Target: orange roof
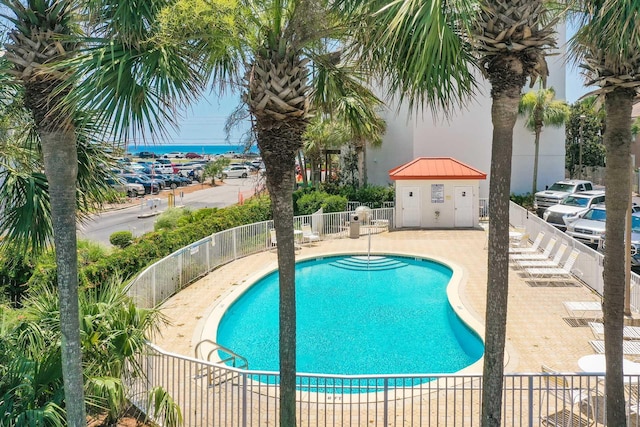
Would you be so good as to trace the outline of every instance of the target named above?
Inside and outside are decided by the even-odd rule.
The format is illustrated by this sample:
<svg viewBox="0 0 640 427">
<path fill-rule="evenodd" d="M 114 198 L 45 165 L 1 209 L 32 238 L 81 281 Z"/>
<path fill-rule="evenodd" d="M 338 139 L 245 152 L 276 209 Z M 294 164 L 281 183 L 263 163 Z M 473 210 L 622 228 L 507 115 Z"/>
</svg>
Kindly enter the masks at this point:
<svg viewBox="0 0 640 427">
<path fill-rule="evenodd" d="M 449 180 L 460 179 L 465 180 L 486 179 L 486 174 L 459 161 L 449 157 L 419 157 L 405 164 L 390 170 L 389 175 L 392 180 L 440 179 L 441 180 Z"/>
</svg>

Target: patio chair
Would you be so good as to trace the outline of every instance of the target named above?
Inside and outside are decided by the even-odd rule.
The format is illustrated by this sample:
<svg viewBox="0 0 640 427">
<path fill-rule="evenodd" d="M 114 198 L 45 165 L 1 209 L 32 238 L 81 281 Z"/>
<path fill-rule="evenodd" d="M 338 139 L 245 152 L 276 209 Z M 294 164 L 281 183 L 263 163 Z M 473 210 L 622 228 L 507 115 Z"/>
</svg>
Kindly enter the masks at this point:
<svg viewBox="0 0 640 427">
<path fill-rule="evenodd" d="M 640 357 L 640 342 L 638 341 L 625 340 L 623 343 L 623 354 L 626 355 Z M 590 344 L 596 353 L 604 354 L 604 340 L 591 340 Z"/>
<path fill-rule="evenodd" d="M 273 228 L 269 230 L 270 234 L 270 236 L 271 248 L 275 248 L 277 245 L 276 232 L 277 231 Z"/>
<path fill-rule="evenodd" d="M 532 277 L 567 277 L 565 276 L 573 277 L 572 269 L 577 259 L 580 254 L 580 251 L 576 249 L 573 249 L 561 268 L 524 268 L 527 274 Z"/>
<path fill-rule="evenodd" d="M 310 244 L 310 246 L 314 242 L 320 241 L 320 237 L 319 234 L 313 232 L 310 224 L 306 223 L 301 226 L 302 234 L 302 242 L 304 243 L 306 242 Z"/>
<path fill-rule="evenodd" d="M 593 424 L 594 420 L 582 416 L 580 409 L 575 407 L 578 404 L 582 405 L 589 400 L 590 394 L 589 390 L 578 387 L 574 387 L 567 378 L 548 366 L 542 365 L 543 380 L 542 391 L 544 393 L 542 397 L 541 408 L 545 408 L 544 399 L 546 396 L 547 402 L 546 407 L 551 413 L 541 417 L 542 424 L 555 427 L 566 426 L 578 427 L 579 426 L 589 426 Z"/>
<path fill-rule="evenodd" d="M 547 244 L 542 252 L 524 253 L 510 254 L 510 260 L 516 262 L 519 260 L 548 260 L 551 253 L 558 239 L 552 236 L 547 243 Z"/>
<path fill-rule="evenodd" d="M 540 231 L 538 234 L 531 247 L 509 247 L 509 253 L 533 253 L 538 252 L 540 244 L 541 244 L 544 237 L 544 232 Z M 525 242 L 529 240 L 523 238 L 521 242 Z"/>
<path fill-rule="evenodd" d="M 630 340 L 640 340 L 640 326 L 623 326 L 623 338 Z M 588 324 L 593 334 L 596 339 L 604 339 L 604 324 L 599 322 L 589 322 Z"/>
<path fill-rule="evenodd" d="M 560 267 L 560 262 L 567 248 L 567 244 L 562 243 L 554 255 L 554 258 L 551 260 L 533 260 L 529 259 L 523 260 L 516 260 L 516 263 L 519 268 L 531 268 L 535 267 L 556 268 Z"/>
</svg>

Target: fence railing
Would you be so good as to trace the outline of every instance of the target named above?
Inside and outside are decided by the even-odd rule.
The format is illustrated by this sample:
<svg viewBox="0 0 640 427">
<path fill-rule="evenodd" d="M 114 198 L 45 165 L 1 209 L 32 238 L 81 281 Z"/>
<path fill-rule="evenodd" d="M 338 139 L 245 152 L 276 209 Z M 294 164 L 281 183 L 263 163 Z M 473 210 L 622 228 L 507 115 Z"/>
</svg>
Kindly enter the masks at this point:
<svg viewBox="0 0 640 427">
<path fill-rule="evenodd" d="M 244 225 L 213 234 L 177 251 L 153 264 L 141 272 L 129 285 L 128 293 L 140 307 L 155 307 L 188 285 L 218 267 L 234 260 L 272 248 L 269 231 L 273 226 L 273 220 Z M 302 224 L 311 224 L 313 231 L 317 232 L 323 240 L 349 237 L 352 230 L 349 225 L 353 211 L 323 214 L 319 213 L 294 217 L 294 227 L 300 228 Z M 389 208 L 371 209 L 367 218 L 359 224 L 359 234 L 363 235 L 379 233 L 394 227 L 394 208 Z"/>
<path fill-rule="evenodd" d="M 510 222 L 513 226 L 526 229 L 532 239 L 541 231 L 544 231 L 545 237 L 541 245 L 542 248 L 551 237 L 557 238 L 558 244 L 563 243 L 567 245 L 569 250 L 576 248 L 581 252 L 572 270 L 575 276 L 600 295 L 602 295 L 604 287 L 603 277 L 604 255 L 590 247 L 574 239 L 558 229 L 549 224 L 535 214 L 514 203 L 510 202 Z M 631 310 L 636 313 L 640 310 L 640 276 L 632 272 L 631 277 L 631 296 L 630 300 Z"/>
<path fill-rule="evenodd" d="M 298 374 L 297 379 L 297 419 L 300 426 L 414 426 L 462 427 L 480 425 L 482 382 L 482 375 L 467 375 L 445 374 L 440 375 L 350 376 Z M 164 387 L 181 408 L 185 427 L 232 427 L 279 425 L 278 373 L 237 369 L 175 354 L 167 353 L 150 344 L 147 353 L 141 356 L 140 363 L 147 377 L 131 381 L 128 388 L 133 402 L 145 407 L 146 395 L 151 385 Z M 575 426 L 604 426 L 604 388 L 601 375 L 592 374 L 557 373 L 524 374 L 504 375 L 502 426 L 570 425 Z M 636 400 L 628 403 L 629 425 L 637 425 L 640 408 Z M 625 380 L 628 391 L 637 387 L 640 376 L 626 376 Z"/>
</svg>

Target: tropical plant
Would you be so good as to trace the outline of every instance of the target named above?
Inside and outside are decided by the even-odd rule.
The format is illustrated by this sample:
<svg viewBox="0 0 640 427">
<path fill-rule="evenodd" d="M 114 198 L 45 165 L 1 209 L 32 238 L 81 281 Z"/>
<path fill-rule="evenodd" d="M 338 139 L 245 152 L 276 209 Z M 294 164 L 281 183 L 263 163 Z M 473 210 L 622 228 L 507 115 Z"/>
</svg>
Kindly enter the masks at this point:
<svg viewBox="0 0 640 427">
<path fill-rule="evenodd" d="M 583 167 L 589 167 L 605 166 L 605 148 L 602 139 L 604 131 L 605 113 L 603 108 L 596 102 L 597 96 L 588 96 L 579 100 L 570 107 L 571 112 L 568 120 L 565 124 L 566 144 L 566 154 L 565 161 L 566 169 L 571 177 L 581 176 Z"/>
<path fill-rule="evenodd" d="M 534 159 L 532 189 L 531 194 L 535 194 L 538 190 L 537 189 L 540 137 L 544 126 L 561 127 L 569 119 L 570 109 L 568 105 L 565 101 L 555 100 L 555 90 L 552 88 L 546 89 L 540 88 L 539 90 L 528 92 L 522 96 L 519 106 L 519 114 L 525 117 L 525 127 L 534 133 L 535 137 L 534 142 Z"/>
<path fill-rule="evenodd" d="M 117 231 L 113 233 L 109 236 L 109 242 L 113 245 L 122 249 L 123 249 L 131 244 L 133 240 L 133 236 L 132 232 L 127 230 Z"/>
<path fill-rule="evenodd" d="M 349 67 L 342 68 L 340 40 L 344 40 L 349 33 L 340 16 L 329 10 L 327 0 L 257 0 L 247 2 L 235 8 L 238 29 L 236 40 L 224 46 L 228 55 L 213 62 L 212 75 L 218 85 L 230 81 L 242 88 L 244 102 L 252 121 L 252 130 L 266 168 L 267 187 L 272 203 L 274 225 L 278 242 L 277 249 L 280 291 L 279 326 L 280 396 L 280 426 L 292 426 L 296 424 L 296 322 L 295 299 L 295 255 L 292 193 L 295 186 L 295 158 L 303 143 L 303 136 L 310 118 L 311 82 L 342 82 L 340 93 L 318 89 L 313 90 L 322 100 L 322 105 L 336 105 L 336 98 L 347 96 L 374 96 L 363 85 L 363 76 L 351 73 Z M 197 46 L 203 44 L 220 51 L 221 45 L 214 32 L 229 23 L 222 20 L 215 12 L 219 8 L 236 6 L 223 1 L 181 0 L 164 12 L 161 21 L 167 30 L 167 39 L 182 43 L 186 38 Z M 313 71 L 308 67 L 313 61 Z"/>
<path fill-rule="evenodd" d="M 483 373 L 482 426 L 500 426 L 503 382 L 508 286 L 508 246 L 509 204 L 513 134 L 522 90 L 528 78 L 532 88 L 538 78 L 545 84 L 548 71 L 545 58 L 547 49 L 555 46 L 554 27 L 556 22 L 546 8 L 543 0 L 519 0 L 507 2 L 489 0 L 450 2 L 446 1 L 400 0 L 390 3 L 382 1 L 342 0 L 343 10 L 366 7 L 375 11 L 373 25 L 362 25 L 363 34 L 357 35 L 366 45 L 360 52 L 371 66 L 382 70 L 388 88 L 401 100 L 406 100 L 410 109 L 427 104 L 447 115 L 474 90 L 475 80 L 471 72 L 474 66 L 478 66 L 491 85 L 493 135 L 491 160 L 489 228 L 487 298 L 485 329 L 485 355 Z"/>
<path fill-rule="evenodd" d="M 158 0 L 146 7 L 131 8 L 120 2 L 76 2 L 64 0 L 3 0 L 4 16 L 12 26 L 2 59 L 12 64 L 11 68 L 2 67 L 4 80 L 8 74 L 25 90 L 24 104 L 33 117 L 35 132 L 39 139 L 51 205 L 51 220 L 56 256 L 62 335 L 61 357 L 64 383 L 67 424 L 73 427 L 86 425 L 79 322 L 76 227 L 78 167 L 77 135 L 98 130 L 119 137 L 125 137 L 128 129 L 137 129 L 139 133 L 155 135 L 163 131 L 163 119 L 172 124 L 175 107 L 196 94 L 201 82 L 193 65 L 194 50 L 187 47 L 167 49 L 157 44 L 153 37 L 157 12 L 165 2 Z"/>
<path fill-rule="evenodd" d="M 600 87 L 592 93 L 598 95 L 599 101 L 603 101 L 606 114 L 603 138 L 606 149 L 607 159 L 605 177 L 607 184 L 607 213 L 606 230 L 607 242 L 604 261 L 604 277 L 603 308 L 605 328 L 606 382 L 605 388 L 607 425 L 621 426 L 626 424 L 623 372 L 622 366 L 623 354 L 623 329 L 625 309 L 625 276 L 628 272 L 625 265 L 625 220 L 630 202 L 630 157 L 632 105 L 640 89 L 640 4 L 637 0 L 597 1 L 585 0 L 576 2 L 575 16 L 579 21 L 578 31 L 569 43 L 572 58 L 584 69 L 586 85 Z"/>
<path fill-rule="evenodd" d="M 215 178 L 219 176 L 222 182 L 222 172 L 225 167 L 231 163 L 230 159 L 223 157 L 217 157 L 214 161 L 207 163 L 204 169 L 202 177 L 203 181 L 210 177 L 212 181 L 212 185 L 215 185 Z"/>
</svg>

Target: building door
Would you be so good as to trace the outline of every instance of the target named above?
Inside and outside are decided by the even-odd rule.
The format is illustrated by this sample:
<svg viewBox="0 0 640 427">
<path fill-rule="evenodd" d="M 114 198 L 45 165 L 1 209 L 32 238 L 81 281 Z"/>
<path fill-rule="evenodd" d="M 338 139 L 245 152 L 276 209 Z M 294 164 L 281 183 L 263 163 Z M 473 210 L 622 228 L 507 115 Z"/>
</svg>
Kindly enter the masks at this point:
<svg viewBox="0 0 640 427">
<path fill-rule="evenodd" d="M 420 207 L 421 205 L 419 187 L 406 187 L 402 189 L 402 227 L 416 227 L 420 226 L 421 211 Z"/>
<path fill-rule="evenodd" d="M 454 187 L 454 227 L 473 227 L 473 195 L 471 186 L 466 186 L 462 187 Z"/>
</svg>

